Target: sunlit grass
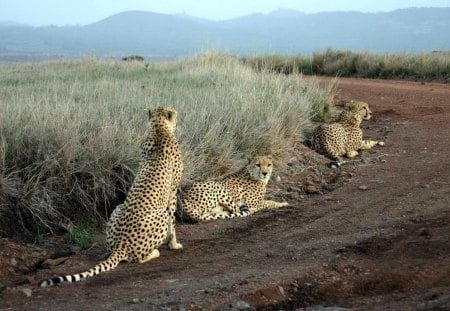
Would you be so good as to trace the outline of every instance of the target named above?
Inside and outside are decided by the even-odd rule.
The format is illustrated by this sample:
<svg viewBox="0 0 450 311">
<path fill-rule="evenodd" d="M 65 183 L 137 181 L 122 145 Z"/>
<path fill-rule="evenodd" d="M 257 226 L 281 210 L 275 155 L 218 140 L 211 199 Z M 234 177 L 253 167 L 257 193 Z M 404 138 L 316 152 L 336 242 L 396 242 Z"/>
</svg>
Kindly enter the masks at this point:
<svg viewBox="0 0 450 311">
<path fill-rule="evenodd" d="M 278 55 L 243 58 L 244 63 L 249 64 L 253 67 L 259 70 L 271 70 L 275 72 L 289 74 L 297 71 L 307 74 L 348 77 L 349 76 L 366 78 L 399 79 L 438 80 L 444 82 L 450 82 L 450 51 L 416 54 L 380 54 L 360 53 L 348 51 L 336 51 L 329 49 L 324 52 L 319 52 L 309 56 L 278 56 Z"/>
<path fill-rule="evenodd" d="M 147 127 L 147 109 L 161 105 L 173 106 L 180 112 L 177 133 L 183 154 L 184 166 L 183 184 L 191 181 L 229 173 L 244 165 L 247 157 L 256 154 L 273 154 L 280 165 L 286 160 L 295 140 L 299 139 L 310 118 L 321 114 L 330 101 L 328 96 L 330 89 L 319 88 L 317 81 L 294 75 L 279 75 L 264 71 L 256 72 L 232 57 L 209 53 L 180 61 L 168 63 L 119 62 L 90 59 L 0 66 L 0 233 L 4 235 L 17 231 L 55 230 L 62 227 L 75 218 L 104 220 L 117 203 L 122 201 L 139 164 L 139 145 Z"/>
</svg>

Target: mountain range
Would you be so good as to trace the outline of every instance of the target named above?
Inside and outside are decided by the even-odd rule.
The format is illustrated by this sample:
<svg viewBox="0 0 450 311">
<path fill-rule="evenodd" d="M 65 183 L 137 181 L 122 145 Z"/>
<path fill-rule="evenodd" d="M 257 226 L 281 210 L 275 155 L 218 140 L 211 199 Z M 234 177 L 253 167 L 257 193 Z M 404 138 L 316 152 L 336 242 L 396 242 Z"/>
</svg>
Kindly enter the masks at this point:
<svg viewBox="0 0 450 311">
<path fill-rule="evenodd" d="M 450 50 L 450 8 L 410 8 L 387 12 L 372 13 L 350 12 L 328 12 L 308 14 L 292 10 L 278 10 L 268 14 L 254 14 L 224 21 L 214 21 L 197 18 L 186 15 L 171 15 L 129 10 L 88 25 L 32 27 L 12 22 L 0 22 L 0 59 L 33 58 L 62 56 L 67 57 L 93 56 L 120 57 L 130 55 L 140 55 L 148 59 L 168 59 L 181 57 L 208 50 L 216 50 L 227 53 L 239 55 L 279 54 L 286 55 L 308 54 L 330 48 L 379 53 L 426 52 L 437 50 Z"/>
</svg>

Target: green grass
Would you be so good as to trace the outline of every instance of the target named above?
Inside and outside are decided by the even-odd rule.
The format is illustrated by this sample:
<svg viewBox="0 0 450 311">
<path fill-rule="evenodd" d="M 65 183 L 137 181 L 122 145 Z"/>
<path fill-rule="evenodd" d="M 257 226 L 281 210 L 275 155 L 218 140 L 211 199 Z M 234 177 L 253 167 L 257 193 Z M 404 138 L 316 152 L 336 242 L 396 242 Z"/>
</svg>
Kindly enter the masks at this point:
<svg viewBox="0 0 450 311">
<path fill-rule="evenodd" d="M 40 245 L 46 242 L 47 238 L 44 231 L 39 227 L 37 227 L 36 237 L 35 238 L 35 242 Z"/>
<path fill-rule="evenodd" d="M 329 49 L 325 51 L 316 53 L 310 56 L 277 56 L 279 55 L 242 58 L 243 62 L 250 65 L 258 70 L 271 70 L 278 73 L 289 74 L 299 72 L 309 75 L 321 75 L 347 77 L 393 79 L 426 80 L 435 80 L 443 82 L 450 82 L 450 51 L 437 52 L 418 54 L 381 54 L 359 53 L 348 51 L 337 51 Z"/>
<path fill-rule="evenodd" d="M 72 224 L 67 227 L 68 234 L 68 238 L 70 242 L 78 246 L 82 249 L 86 249 L 93 245 L 95 231 L 97 226 L 95 222 L 83 220 L 79 220 Z"/>
<path fill-rule="evenodd" d="M 264 70 L 256 72 L 233 57 L 209 53 L 179 61 L 166 63 L 118 62 L 95 59 L 76 60 L 10 65 L 0 65 L 0 235 L 8 235 L 19 231 L 34 237 L 38 227 L 48 232 L 63 228 L 75 219 L 104 221 L 116 204 L 122 202 L 139 163 L 139 145 L 147 127 L 147 108 L 170 104 L 179 111 L 179 120 L 176 134 L 180 143 L 185 167 L 182 183 L 223 175 L 245 166 L 247 156 L 258 154 L 273 154 L 279 165 L 283 164 L 292 148 L 294 141 L 301 138 L 303 130 L 311 118 L 324 115 L 333 88 L 321 89 L 315 79 L 303 80 L 300 76 L 275 74 Z"/>
</svg>

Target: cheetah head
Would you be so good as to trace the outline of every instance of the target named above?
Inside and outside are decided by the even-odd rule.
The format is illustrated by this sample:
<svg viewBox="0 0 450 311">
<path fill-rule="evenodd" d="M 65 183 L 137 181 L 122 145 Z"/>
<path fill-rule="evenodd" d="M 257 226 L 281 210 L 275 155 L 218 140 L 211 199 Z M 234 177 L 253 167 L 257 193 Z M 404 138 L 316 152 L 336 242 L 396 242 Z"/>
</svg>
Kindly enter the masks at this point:
<svg viewBox="0 0 450 311">
<path fill-rule="evenodd" d="M 270 156 L 256 156 L 250 160 L 250 162 L 247 167 L 249 173 L 252 178 L 256 180 L 260 180 L 266 183 L 269 181 L 272 172 L 273 166 L 272 157 Z"/>
<path fill-rule="evenodd" d="M 369 105 L 365 102 L 360 101 L 356 101 L 352 100 L 351 102 L 346 105 L 347 109 L 353 112 L 360 114 L 364 120 L 368 120 L 371 118 L 372 112 L 369 108 Z"/>
<path fill-rule="evenodd" d="M 177 122 L 177 111 L 174 109 L 170 107 L 158 107 L 157 109 L 151 110 L 148 111 L 149 115 L 149 120 L 150 122 L 154 127 L 165 128 L 172 134 L 175 130 Z"/>
</svg>

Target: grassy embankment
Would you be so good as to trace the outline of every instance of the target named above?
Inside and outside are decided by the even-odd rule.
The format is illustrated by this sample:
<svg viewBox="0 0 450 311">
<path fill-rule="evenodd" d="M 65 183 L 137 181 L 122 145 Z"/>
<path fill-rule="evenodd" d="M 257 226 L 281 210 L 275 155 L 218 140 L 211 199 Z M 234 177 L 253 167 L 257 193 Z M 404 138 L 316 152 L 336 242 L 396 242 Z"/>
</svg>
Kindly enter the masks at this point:
<svg viewBox="0 0 450 311">
<path fill-rule="evenodd" d="M 272 153 L 280 164 L 284 163 L 287 154 L 311 117 L 323 116 L 330 90 L 320 89 L 316 80 L 303 80 L 298 76 L 276 75 L 265 71 L 257 72 L 234 58 L 213 54 L 205 54 L 193 58 L 171 63 L 149 64 L 138 62 L 117 62 L 92 59 L 9 65 L 0 65 L 0 235 L 19 235 L 43 240 L 43 232 L 58 230 L 76 221 L 87 223 L 103 221 L 116 204 L 122 201 L 139 163 L 139 145 L 147 127 L 146 107 L 155 107 L 160 104 L 174 106 L 179 112 L 179 125 L 177 130 L 185 165 L 183 183 L 229 173 L 245 165 L 247 156 Z"/>
<path fill-rule="evenodd" d="M 248 64 L 259 70 L 271 70 L 278 73 L 290 74 L 294 72 L 301 72 L 308 75 L 319 75 L 347 77 L 418 80 L 422 81 L 431 80 L 450 83 L 450 51 L 416 54 L 385 54 L 381 55 L 366 53 L 359 53 L 348 51 L 335 51 L 330 49 L 324 52 L 315 53 L 310 56 L 282 56 L 274 55 L 270 56 L 248 57 L 242 59 L 244 63 Z"/>
</svg>

